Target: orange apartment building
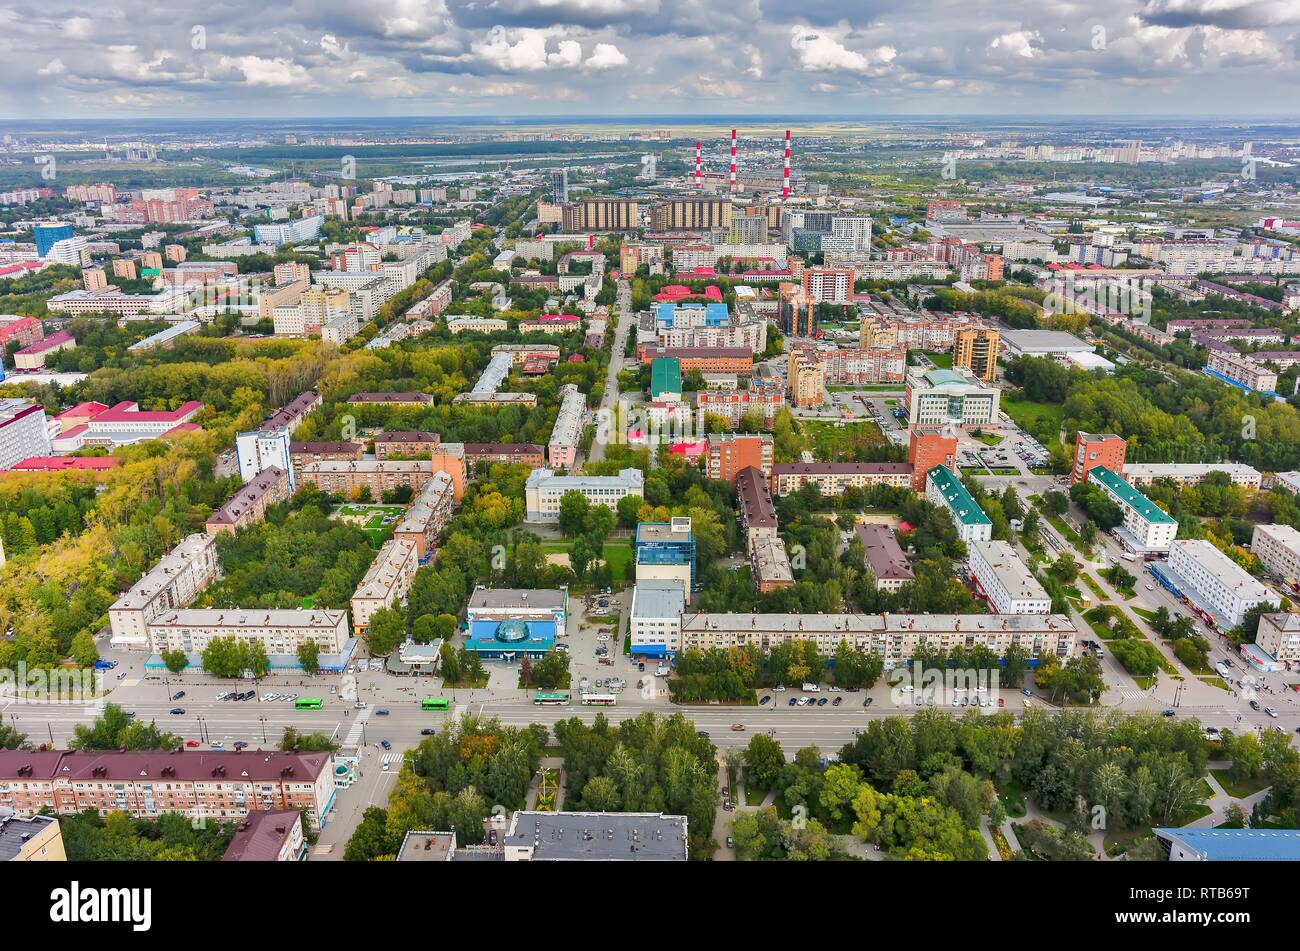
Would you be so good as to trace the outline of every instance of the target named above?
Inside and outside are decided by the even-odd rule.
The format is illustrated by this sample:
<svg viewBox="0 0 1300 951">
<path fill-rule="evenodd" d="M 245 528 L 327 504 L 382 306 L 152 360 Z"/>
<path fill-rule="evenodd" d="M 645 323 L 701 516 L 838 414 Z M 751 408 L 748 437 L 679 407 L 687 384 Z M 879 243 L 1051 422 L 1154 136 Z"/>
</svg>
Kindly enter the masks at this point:
<svg viewBox="0 0 1300 951">
<path fill-rule="evenodd" d="M 1087 481 L 1088 473 L 1097 466 L 1104 466 L 1113 473 L 1123 473 L 1127 446 L 1125 439 L 1114 434 L 1092 434 L 1079 431 L 1076 435 L 1076 441 L 1071 474 L 1071 484 Z"/>
<path fill-rule="evenodd" d="M 306 809 L 313 829 L 323 827 L 337 792 L 330 752 L 292 753 L 273 751 L 132 751 L 0 750 L 0 805 L 25 818 L 47 809 L 57 815 L 73 815 L 90 809 L 101 816 L 123 811 L 136 818 L 153 819 L 165 813 L 180 813 L 198 820 L 233 821 L 259 810 Z"/>
<path fill-rule="evenodd" d="M 702 373 L 721 373 L 751 375 L 753 368 L 753 354 L 749 348 L 715 347 L 648 347 L 641 350 L 640 363 L 647 363 L 660 358 L 674 358 L 679 360 L 682 371 L 698 370 Z"/>
<path fill-rule="evenodd" d="M 769 434 L 722 433 L 707 436 L 706 471 L 709 479 L 725 481 L 734 485 L 741 471 L 749 467 L 757 468 L 766 478 L 770 478 L 774 461 L 774 438 Z"/>
<path fill-rule="evenodd" d="M 463 449 L 468 470 L 472 474 L 478 471 L 479 467 L 498 463 L 524 465 L 530 468 L 540 468 L 544 463 L 544 448 L 539 444 L 465 443 Z"/>
<path fill-rule="evenodd" d="M 907 461 L 913 467 L 911 487 L 915 492 L 924 493 L 926 474 L 937 465 L 941 465 L 957 473 L 957 441 L 955 437 L 935 432 L 911 430 Z"/>
</svg>

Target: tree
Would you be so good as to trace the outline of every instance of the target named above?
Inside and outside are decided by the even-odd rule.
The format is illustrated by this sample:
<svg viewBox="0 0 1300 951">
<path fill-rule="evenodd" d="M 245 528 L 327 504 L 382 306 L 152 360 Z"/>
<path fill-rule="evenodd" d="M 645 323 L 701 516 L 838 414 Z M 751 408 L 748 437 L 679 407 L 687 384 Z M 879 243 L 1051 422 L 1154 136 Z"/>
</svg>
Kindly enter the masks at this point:
<svg viewBox="0 0 1300 951">
<path fill-rule="evenodd" d="M 299 644 L 297 650 L 297 656 L 300 664 L 305 672 L 313 675 L 319 672 L 320 668 L 319 659 L 319 646 L 315 641 L 307 640 Z"/>
<path fill-rule="evenodd" d="M 745 769 L 748 784 L 762 790 L 771 789 L 775 783 L 778 775 L 786 763 L 784 753 L 777 740 L 764 734 L 754 734 L 745 750 Z"/>
<path fill-rule="evenodd" d="M 406 633 L 406 620 L 402 613 L 392 608 L 380 608 L 372 614 L 367 631 L 367 637 L 370 653 L 375 656 L 387 656 L 397 649 L 404 640 Z"/>
<path fill-rule="evenodd" d="M 584 529 L 591 506 L 585 495 L 575 490 L 566 491 L 561 497 L 559 508 L 559 527 L 564 535 L 570 537 L 578 536 Z"/>
<path fill-rule="evenodd" d="M 185 652 L 179 649 L 164 651 L 160 656 L 169 671 L 174 674 L 179 674 L 189 666 L 188 658 Z"/>
</svg>

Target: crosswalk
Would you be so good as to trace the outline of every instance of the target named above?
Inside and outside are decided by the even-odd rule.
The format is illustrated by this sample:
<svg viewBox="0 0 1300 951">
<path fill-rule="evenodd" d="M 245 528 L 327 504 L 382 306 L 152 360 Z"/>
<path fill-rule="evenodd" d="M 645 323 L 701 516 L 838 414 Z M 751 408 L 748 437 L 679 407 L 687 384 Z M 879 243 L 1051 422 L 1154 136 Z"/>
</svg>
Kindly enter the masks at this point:
<svg viewBox="0 0 1300 951">
<path fill-rule="evenodd" d="M 402 763 L 404 754 L 400 752 L 385 752 L 381 759 L 381 763 L 389 765 L 390 769 L 394 767 L 398 766 Z"/>
<path fill-rule="evenodd" d="M 353 721 L 343 745 L 346 747 L 355 747 L 359 745 L 361 740 L 364 725 L 368 720 L 372 709 L 371 705 L 367 705 L 364 709 L 358 711 L 356 716 Z"/>
</svg>

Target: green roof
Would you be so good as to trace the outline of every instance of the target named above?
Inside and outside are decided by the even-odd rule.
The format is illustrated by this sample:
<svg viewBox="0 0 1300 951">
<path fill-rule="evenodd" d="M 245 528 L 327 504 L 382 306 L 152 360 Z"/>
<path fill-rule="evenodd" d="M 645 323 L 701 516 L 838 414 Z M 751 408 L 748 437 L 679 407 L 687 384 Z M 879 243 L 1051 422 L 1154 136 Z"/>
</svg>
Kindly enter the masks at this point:
<svg viewBox="0 0 1300 951">
<path fill-rule="evenodd" d="M 927 472 L 927 480 L 933 482 L 942 494 L 955 517 L 966 525 L 991 525 L 991 521 L 978 505 L 962 483 L 951 470 L 939 464 Z"/>
<path fill-rule="evenodd" d="M 652 361 L 651 397 L 656 399 L 663 393 L 682 393 L 682 381 L 680 360 L 676 358 L 657 358 Z"/>
<path fill-rule="evenodd" d="M 1133 509 L 1147 522 L 1153 524 L 1173 524 L 1175 520 L 1151 500 L 1119 476 L 1104 466 L 1094 466 L 1088 473 L 1088 479 L 1095 479 L 1118 497 L 1122 503 Z"/>
</svg>

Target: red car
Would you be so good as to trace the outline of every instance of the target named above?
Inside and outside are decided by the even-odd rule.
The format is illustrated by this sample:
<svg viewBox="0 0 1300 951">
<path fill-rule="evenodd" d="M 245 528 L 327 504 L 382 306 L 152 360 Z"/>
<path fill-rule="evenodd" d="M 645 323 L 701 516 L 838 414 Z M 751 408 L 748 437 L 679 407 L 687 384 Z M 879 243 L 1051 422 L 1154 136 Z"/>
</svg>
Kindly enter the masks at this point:
<svg viewBox="0 0 1300 951">
<path fill-rule="evenodd" d="M 998 707 L 1003 707 L 1005 706 L 1005 702 L 1003 698 L 998 698 L 997 703 Z"/>
<path fill-rule="evenodd" d="M 199 741 L 191 740 L 185 742 L 185 746 L 189 748 L 196 748 L 201 745 Z"/>
</svg>

